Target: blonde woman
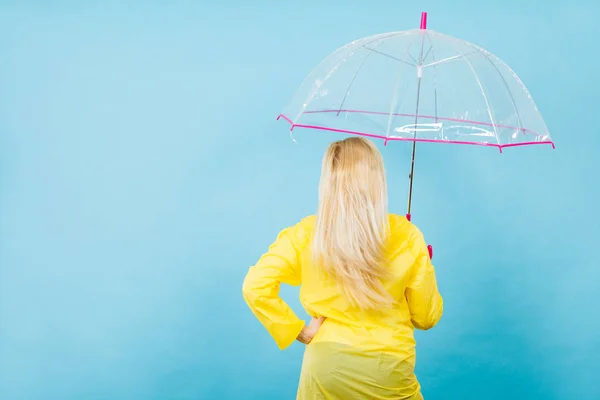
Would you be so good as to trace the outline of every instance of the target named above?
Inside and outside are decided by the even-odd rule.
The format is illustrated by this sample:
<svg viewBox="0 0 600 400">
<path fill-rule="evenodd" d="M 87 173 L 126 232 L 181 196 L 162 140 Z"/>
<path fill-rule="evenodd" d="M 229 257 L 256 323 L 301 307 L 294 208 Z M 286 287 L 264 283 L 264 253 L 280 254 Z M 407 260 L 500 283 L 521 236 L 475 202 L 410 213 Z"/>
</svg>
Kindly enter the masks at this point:
<svg viewBox="0 0 600 400">
<path fill-rule="evenodd" d="M 369 140 L 354 137 L 331 144 L 324 156 L 319 191 L 319 205 L 317 215 L 306 218 L 294 226 L 283 230 L 269 249 L 249 271 L 243 285 L 244 298 L 255 315 L 266 328 L 282 350 L 297 340 L 306 345 L 297 397 L 301 400 L 324 399 L 350 400 L 355 399 L 422 399 L 420 386 L 414 374 L 415 356 L 414 328 L 426 330 L 435 326 L 441 317 L 443 308 L 442 298 L 438 291 L 435 274 L 423 236 L 405 217 L 388 214 L 385 173 L 382 156 Z M 277 294 L 282 283 L 300 287 L 300 300 L 312 319 L 307 326 Z"/>
</svg>

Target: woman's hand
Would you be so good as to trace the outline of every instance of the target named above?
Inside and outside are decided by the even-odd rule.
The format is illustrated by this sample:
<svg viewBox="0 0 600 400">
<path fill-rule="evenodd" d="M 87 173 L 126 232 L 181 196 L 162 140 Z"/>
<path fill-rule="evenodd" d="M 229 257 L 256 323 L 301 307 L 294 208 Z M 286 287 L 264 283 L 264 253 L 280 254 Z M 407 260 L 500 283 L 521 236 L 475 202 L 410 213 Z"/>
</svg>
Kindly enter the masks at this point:
<svg viewBox="0 0 600 400">
<path fill-rule="evenodd" d="M 304 327 L 298 336 L 297 340 L 304 344 L 308 345 L 312 340 L 317 333 L 326 318 L 324 317 L 313 317 L 310 322 L 309 325 Z"/>
</svg>

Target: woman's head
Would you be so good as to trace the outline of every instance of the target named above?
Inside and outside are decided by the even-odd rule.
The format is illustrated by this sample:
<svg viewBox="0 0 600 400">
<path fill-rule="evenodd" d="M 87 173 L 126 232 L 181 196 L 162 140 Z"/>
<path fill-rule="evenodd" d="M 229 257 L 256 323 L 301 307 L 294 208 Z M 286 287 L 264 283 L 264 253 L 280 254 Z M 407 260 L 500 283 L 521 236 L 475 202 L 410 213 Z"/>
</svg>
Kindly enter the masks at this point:
<svg viewBox="0 0 600 400">
<path fill-rule="evenodd" d="M 319 206 L 313 246 L 315 261 L 325 272 L 336 279 L 352 304 L 363 309 L 373 309 L 388 306 L 393 302 L 380 281 L 385 277 L 387 269 L 383 262 L 383 258 L 388 227 L 387 190 L 383 160 L 376 146 L 364 138 L 353 137 L 331 144 L 323 159 L 319 191 Z"/>
</svg>

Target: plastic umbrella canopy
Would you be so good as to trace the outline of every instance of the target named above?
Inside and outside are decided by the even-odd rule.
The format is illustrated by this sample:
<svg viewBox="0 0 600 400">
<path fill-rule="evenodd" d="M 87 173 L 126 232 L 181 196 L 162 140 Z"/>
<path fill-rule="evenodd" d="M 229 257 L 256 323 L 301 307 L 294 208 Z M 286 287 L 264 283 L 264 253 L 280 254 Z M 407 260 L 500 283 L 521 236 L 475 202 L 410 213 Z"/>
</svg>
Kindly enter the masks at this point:
<svg viewBox="0 0 600 400">
<path fill-rule="evenodd" d="M 337 50 L 319 64 L 301 85 L 288 105 L 279 117 L 290 123 L 292 132 L 298 128 L 332 131 L 378 138 L 389 141 L 435 142 L 489 146 L 501 149 L 516 146 L 539 144 L 554 145 L 543 119 L 527 89 L 510 67 L 493 54 L 471 43 L 427 29 L 422 23 L 421 29 L 381 34 L 354 41 Z"/>
</svg>

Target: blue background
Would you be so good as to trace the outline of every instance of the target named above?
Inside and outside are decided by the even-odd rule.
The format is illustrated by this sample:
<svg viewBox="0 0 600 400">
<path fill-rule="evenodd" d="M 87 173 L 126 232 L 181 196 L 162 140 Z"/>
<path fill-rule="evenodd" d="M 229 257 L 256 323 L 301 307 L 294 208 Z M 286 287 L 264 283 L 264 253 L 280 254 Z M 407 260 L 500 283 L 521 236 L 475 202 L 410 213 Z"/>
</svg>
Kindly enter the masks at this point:
<svg viewBox="0 0 600 400">
<path fill-rule="evenodd" d="M 446 301 L 446 314 L 438 328 L 418 335 L 418 373 L 427 399 L 600 399 L 600 287 L 598 150 L 600 142 L 596 113 L 598 101 L 598 2 L 505 0 L 501 2 L 467 1 L 349 1 L 257 2 L 100 1 L 0 2 L 0 400 L 143 399 L 293 399 L 295 394 L 303 346 L 280 352 L 244 304 L 240 293 L 244 274 L 282 228 L 315 211 L 320 159 L 327 143 L 337 137 L 323 133 L 297 131 L 298 146 L 289 140 L 286 124 L 274 119 L 307 73 L 327 54 L 349 41 L 372 34 L 418 27 L 421 11 L 430 11 L 430 28 L 474 42 L 499 55 L 519 74 L 538 103 L 558 147 L 508 148 L 503 155 L 492 149 L 437 145 L 418 146 L 414 219 L 434 248 L 439 283 Z M 405 213 L 410 144 L 392 144 L 382 149 L 387 165 L 392 212 Z M 301 313 L 295 289 L 285 289 L 282 295 Z"/>
</svg>

